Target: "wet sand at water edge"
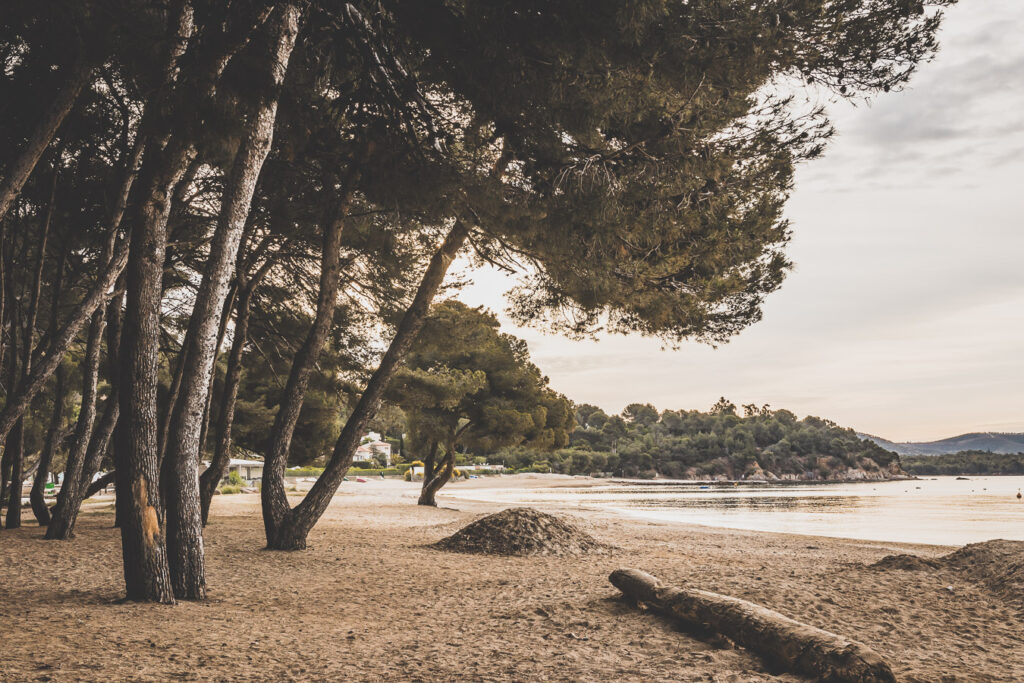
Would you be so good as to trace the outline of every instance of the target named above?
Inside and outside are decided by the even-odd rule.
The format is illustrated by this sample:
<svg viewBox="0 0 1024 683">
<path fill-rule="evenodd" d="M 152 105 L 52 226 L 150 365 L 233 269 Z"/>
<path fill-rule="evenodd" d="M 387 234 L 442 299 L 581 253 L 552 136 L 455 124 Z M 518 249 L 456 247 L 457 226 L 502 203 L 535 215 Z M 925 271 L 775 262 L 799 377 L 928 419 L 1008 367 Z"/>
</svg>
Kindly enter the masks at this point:
<svg viewBox="0 0 1024 683">
<path fill-rule="evenodd" d="M 884 570 L 867 567 L 887 555 L 909 553 L 932 559 L 954 548 L 728 530 L 624 518 L 609 513 L 573 510 L 573 520 L 597 539 L 620 547 L 612 553 L 578 557 L 498 557 L 447 553 L 425 547 L 503 505 L 459 499 L 460 489 L 495 486 L 493 480 L 474 480 L 446 488 L 437 509 L 416 506 L 417 484 L 391 480 L 344 484 L 324 518 L 310 534 L 307 552 L 264 552 L 258 495 L 217 496 L 205 537 L 210 600 L 171 607 L 118 602 L 122 592 L 120 544 L 109 501 L 93 499 L 80 517 L 75 541 L 46 542 L 28 512 L 21 530 L 0 531 L 0 681 L 182 680 L 550 681 L 800 681 L 801 676 L 774 673 L 748 651 L 692 637 L 658 615 L 642 612 L 620 600 L 606 576 L 617 567 L 638 567 L 666 581 L 741 597 L 870 645 L 891 663 L 901 681 L 1024 681 L 1024 603 L 1011 601 L 952 569 Z M 536 476 L 497 479 L 502 486 L 584 486 L 587 479 Z"/>
</svg>

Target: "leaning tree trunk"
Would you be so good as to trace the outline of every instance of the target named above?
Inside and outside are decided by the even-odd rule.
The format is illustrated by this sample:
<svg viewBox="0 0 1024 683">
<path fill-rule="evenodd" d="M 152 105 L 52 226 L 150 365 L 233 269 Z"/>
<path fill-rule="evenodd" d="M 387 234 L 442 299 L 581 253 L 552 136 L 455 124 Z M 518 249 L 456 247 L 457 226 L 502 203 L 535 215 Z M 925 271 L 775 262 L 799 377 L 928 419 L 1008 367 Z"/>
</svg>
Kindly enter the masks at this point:
<svg viewBox="0 0 1024 683">
<path fill-rule="evenodd" d="M 55 204 L 57 173 L 55 168 L 53 177 L 47 210 L 42 232 L 39 239 L 38 250 L 29 298 L 29 304 L 23 335 L 21 375 L 20 388 L 28 385 L 32 367 L 33 351 L 41 290 L 43 270 L 45 266 L 47 245 Z M 18 428 L 22 435 L 19 439 L 22 443 L 11 459 L 11 492 L 6 521 L 7 528 L 17 528 L 21 526 L 23 463 L 24 454 L 23 450 L 24 417 L 19 417 Z"/>
<path fill-rule="evenodd" d="M 19 420 L 11 430 L 5 442 L 5 454 L 9 451 L 11 455 L 11 468 L 8 477 L 8 503 L 6 517 L 6 529 L 20 528 L 21 520 L 21 501 L 23 484 L 22 465 L 24 454 L 24 420 Z"/>
<path fill-rule="evenodd" d="M 198 290 L 183 353 L 188 362 L 172 417 L 163 472 L 167 479 L 167 543 L 174 596 L 183 599 L 205 599 L 206 590 L 201 511 L 198 480 L 199 442 L 215 353 L 218 325 L 257 180 L 272 143 L 277 109 L 277 90 L 281 87 L 298 31 L 300 12 L 296 4 L 282 6 L 276 28 L 276 44 L 270 54 L 272 82 L 276 92 L 258 107 L 247 136 L 236 155 L 227 183 L 205 273 Z"/>
<path fill-rule="evenodd" d="M 418 504 L 426 506 L 436 506 L 436 494 L 452 477 L 454 470 L 454 459 L 455 447 L 453 439 L 449 439 L 445 445 L 446 452 L 439 467 L 433 472 L 429 478 L 425 475 Z"/>
<path fill-rule="evenodd" d="M 429 307 L 441 286 L 449 267 L 469 235 L 470 227 L 458 219 L 438 251 L 434 254 L 425 272 L 413 301 L 400 322 L 396 334 L 341 432 L 325 470 L 302 501 L 267 529 L 268 548 L 280 550 L 299 550 L 305 548 L 308 533 L 323 514 L 348 470 L 367 424 L 376 414 L 388 384 L 411 347 L 429 311 Z M 272 480 L 273 490 L 279 497 L 272 505 L 279 510 L 288 510 L 288 503 L 284 496 L 283 469 L 283 464 L 278 468 L 264 468 L 263 492 L 268 490 L 267 476 Z M 266 516 L 267 505 L 265 497 L 264 510 Z"/>
<path fill-rule="evenodd" d="M 88 447 L 81 479 L 81 486 L 88 491 L 94 478 L 99 471 L 104 457 L 108 453 L 109 444 L 119 418 L 117 350 L 120 344 L 121 313 L 121 297 L 117 296 L 107 308 L 107 371 L 110 387 L 110 393 L 105 406 L 103 414 L 93 434 Z M 88 498 L 91 494 L 86 492 L 82 499 Z"/>
<path fill-rule="evenodd" d="M 64 85 L 38 121 L 34 131 L 24 147 L 9 167 L 7 174 L 0 182 L 0 221 L 4 218 L 51 141 L 60 125 L 73 108 L 74 103 L 82 89 L 89 82 L 92 71 L 92 65 L 83 60 L 72 67 Z"/>
<path fill-rule="evenodd" d="M 56 450 L 63 419 L 66 388 L 66 373 L 63 363 L 56 371 L 56 382 L 54 392 L 54 403 L 44 445 L 36 471 L 30 495 L 30 501 L 33 512 L 40 526 L 47 526 L 51 520 L 51 513 L 45 499 L 45 487 L 50 475 L 50 467 Z"/>
<path fill-rule="evenodd" d="M 216 439 L 214 455 L 209 466 L 200 476 L 200 499 L 203 526 L 207 524 L 213 495 L 230 462 L 232 425 L 241 377 L 242 364 L 241 360 L 243 351 L 248 339 L 248 329 L 252 288 L 247 285 L 240 294 L 236 303 L 236 316 L 231 349 L 229 353 L 222 398 L 216 423 Z"/>
<path fill-rule="evenodd" d="M 44 446 L 37 468 L 30 495 L 30 502 L 37 520 L 42 527 L 48 525 L 51 519 L 51 513 L 45 499 L 45 486 L 49 478 L 53 457 L 56 451 L 63 421 L 66 386 L 66 367 L 61 363 L 55 372 L 56 380 L 53 411 Z M 58 305 L 63 295 L 64 270 L 69 248 L 65 245 L 58 260 L 56 271 L 56 278 L 52 288 L 48 335 L 52 336 L 58 328 Z"/>
<path fill-rule="evenodd" d="M 67 539 L 71 537 L 84 492 L 82 477 L 87 451 L 92 435 L 95 421 L 102 338 L 105 325 L 104 309 L 100 308 L 94 315 L 87 339 L 86 355 L 82 363 L 83 385 L 81 404 L 72 447 L 68 455 L 63 481 L 46 535 L 47 539 Z"/>
<path fill-rule="evenodd" d="M 344 224 L 348 216 L 364 164 L 373 152 L 373 143 L 367 143 L 357 161 L 352 163 L 343 182 L 343 191 L 332 206 L 323 236 L 317 305 L 313 323 L 301 347 L 296 352 L 272 430 L 273 440 L 265 459 L 261 489 L 261 499 L 264 525 L 269 548 L 274 547 L 274 538 L 290 511 L 284 481 L 284 475 L 293 434 L 300 414 L 310 375 L 325 344 L 333 319 L 339 287 L 341 271 L 341 240 Z"/>
</svg>

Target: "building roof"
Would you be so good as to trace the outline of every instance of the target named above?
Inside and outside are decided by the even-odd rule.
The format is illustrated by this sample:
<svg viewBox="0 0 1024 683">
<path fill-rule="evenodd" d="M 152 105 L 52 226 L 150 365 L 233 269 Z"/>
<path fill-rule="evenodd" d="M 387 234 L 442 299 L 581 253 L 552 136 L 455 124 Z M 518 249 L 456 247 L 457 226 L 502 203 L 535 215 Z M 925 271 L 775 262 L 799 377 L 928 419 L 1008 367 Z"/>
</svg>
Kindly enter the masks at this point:
<svg viewBox="0 0 1024 683">
<path fill-rule="evenodd" d="M 229 464 L 231 466 L 263 466 L 265 463 L 262 461 L 239 459 L 231 458 Z"/>
</svg>

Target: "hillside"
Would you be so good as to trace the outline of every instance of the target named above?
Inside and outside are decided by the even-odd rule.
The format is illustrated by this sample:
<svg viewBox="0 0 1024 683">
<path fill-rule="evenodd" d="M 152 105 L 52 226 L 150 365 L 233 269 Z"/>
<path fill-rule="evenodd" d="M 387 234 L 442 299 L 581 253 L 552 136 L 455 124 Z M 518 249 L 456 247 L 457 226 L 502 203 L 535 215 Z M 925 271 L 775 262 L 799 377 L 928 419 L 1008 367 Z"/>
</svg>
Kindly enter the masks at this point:
<svg viewBox="0 0 1024 683">
<path fill-rule="evenodd" d="M 510 467 L 573 474 L 601 472 L 617 476 L 651 478 L 753 480 L 881 480 L 903 475 L 897 454 L 826 419 L 810 416 L 800 419 L 790 411 L 743 405 L 743 416 L 737 414 L 736 406 L 723 399 L 708 412 L 667 410 L 660 412 L 651 405 L 631 404 L 619 415 L 608 415 L 599 408 L 585 404 L 577 406 L 576 417 L 578 425 L 570 438 L 570 448 L 541 453 L 525 448 L 508 449 L 498 456 Z"/>
<path fill-rule="evenodd" d="M 901 458 L 901 464 L 905 471 L 916 476 L 951 475 L 1024 475 L 1024 452 L 1015 454 L 1001 454 L 977 451 L 966 451 L 953 454 L 905 456 Z"/>
<path fill-rule="evenodd" d="M 981 433 L 969 433 L 936 441 L 926 442 L 893 442 L 870 434 L 858 433 L 859 438 L 868 439 L 884 448 L 902 455 L 940 455 L 958 453 L 962 451 L 982 451 L 1000 454 L 1014 454 L 1024 452 L 1024 433 L 1008 433 L 985 432 Z"/>
</svg>

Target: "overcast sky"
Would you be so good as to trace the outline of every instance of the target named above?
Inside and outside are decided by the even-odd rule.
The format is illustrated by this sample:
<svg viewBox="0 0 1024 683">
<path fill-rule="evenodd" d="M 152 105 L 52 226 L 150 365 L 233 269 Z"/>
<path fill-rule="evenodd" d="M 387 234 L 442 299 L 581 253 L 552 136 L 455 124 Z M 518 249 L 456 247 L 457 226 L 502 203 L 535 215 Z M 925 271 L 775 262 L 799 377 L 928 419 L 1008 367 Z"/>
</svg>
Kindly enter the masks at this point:
<svg viewBox="0 0 1024 683">
<path fill-rule="evenodd" d="M 593 403 L 615 413 L 631 402 L 651 402 L 659 408 L 707 409 L 722 394 L 737 404 L 752 402 L 830 418 L 842 425 L 896 440 L 931 440 L 970 431 L 1024 431 L 1024 39 L 1024 3 L 1020 0 L 965 0 L 947 12 L 938 59 L 922 67 L 907 91 L 881 96 L 869 106 L 833 105 L 830 111 L 840 133 L 823 158 L 800 167 L 787 212 L 795 234 L 788 252 L 797 267 L 764 307 L 764 319 L 718 349 L 692 344 L 666 352 L 656 340 L 608 335 L 595 342 L 575 342 L 505 323 L 505 329 L 528 340 L 534 361 L 551 379 L 552 386 L 577 402 Z M 478 271 L 460 299 L 501 312 L 509 281 L 494 273 Z"/>
</svg>

